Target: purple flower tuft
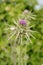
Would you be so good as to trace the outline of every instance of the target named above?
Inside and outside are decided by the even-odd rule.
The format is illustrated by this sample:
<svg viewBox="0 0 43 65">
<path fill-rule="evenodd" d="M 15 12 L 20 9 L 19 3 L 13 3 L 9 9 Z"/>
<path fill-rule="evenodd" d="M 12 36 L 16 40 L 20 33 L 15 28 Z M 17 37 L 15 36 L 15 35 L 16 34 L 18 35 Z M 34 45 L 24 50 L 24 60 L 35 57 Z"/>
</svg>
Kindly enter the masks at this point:
<svg viewBox="0 0 43 65">
<path fill-rule="evenodd" d="M 26 25 L 26 20 L 21 20 L 18 22 L 22 25 Z"/>
</svg>

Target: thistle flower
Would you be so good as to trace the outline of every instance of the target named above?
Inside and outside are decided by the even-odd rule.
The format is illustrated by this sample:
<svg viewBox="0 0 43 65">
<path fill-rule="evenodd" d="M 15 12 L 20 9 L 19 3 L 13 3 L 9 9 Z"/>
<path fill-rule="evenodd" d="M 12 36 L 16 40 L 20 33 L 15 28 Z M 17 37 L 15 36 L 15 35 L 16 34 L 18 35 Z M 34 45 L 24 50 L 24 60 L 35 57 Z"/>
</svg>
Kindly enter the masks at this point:
<svg viewBox="0 0 43 65">
<path fill-rule="evenodd" d="M 26 38 L 31 44 L 32 42 L 30 36 L 35 39 L 35 37 L 31 34 L 37 31 L 30 30 L 32 29 L 29 29 L 35 25 L 30 26 L 30 23 L 25 20 L 21 19 L 20 21 L 19 19 L 19 22 L 14 21 L 14 25 L 16 25 L 12 27 L 11 25 L 8 29 L 12 30 L 11 31 L 11 33 L 8 39 L 9 40 L 11 40 L 16 34 L 15 40 L 18 44 L 21 43 L 23 44 L 24 43 L 23 38 Z M 23 25 L 23 27 L 20 26 Z M 25 25 L 27 26 L 24 26 Z M 22 34 L 21 35 L 21 33 L 22 33 Z M 18 40 L 19 40 L 19 41 L 18 42 Z M 27 42 L 27 41 L 26 40 L 26 42 Z"/>
<path fill-rule="evenodd" d="M 34 25 L 30 26 L 30 22 L 31 21 L 27 20 L 26 16 L 24 19 L 20 19 L 17 21 L 16 22 L 13 18 L 14 26 L 10 26 L 9 24 L 9 28 L 7 28 L 11 30 L 11 34 L 9 36 L 8 40 L 11 40 L 15 35 L 15 42 L 19 43 L 17 44 L 22 43 L 23 45 L 24 41 L 24 39 L 25 37 L 27 41 L 25 42 L 26 44 L 28 40 L 30 44 L 31 43 L 32 43 L 30 36 L 35 39 L 35 38 L 32 33 L 37 32 L 32 30 L 31 31 L 31 27 L 35 26 Z M 27 15 L 31 18 L 29 19 L 33 18 L 34 21 L 34 17 L 33 16 L 35 16 L 30 13 L 30 15 Z M 23 27 L 20 26 L 23 25 Z M 27 11 L 26 9 L 25 11 Z M 32 16 L 30 16 L 31 14 Z M 24 15 L 24 14 L 23 13 L 23 15 Z M 22 33 L 22 34 L 21 35 L 21 33 Z"/>
<path fill-rule="evenodd" d="M 26 20 L 21 20 L 18 22 L 22 25 L 26 25 Z"/>
<path fill-rule="evenodd" d="M 25 9 L 23 13 L 25 14 L 29 13 L 28 12 L 27 8 L 26 11 Z"/>
</svg>

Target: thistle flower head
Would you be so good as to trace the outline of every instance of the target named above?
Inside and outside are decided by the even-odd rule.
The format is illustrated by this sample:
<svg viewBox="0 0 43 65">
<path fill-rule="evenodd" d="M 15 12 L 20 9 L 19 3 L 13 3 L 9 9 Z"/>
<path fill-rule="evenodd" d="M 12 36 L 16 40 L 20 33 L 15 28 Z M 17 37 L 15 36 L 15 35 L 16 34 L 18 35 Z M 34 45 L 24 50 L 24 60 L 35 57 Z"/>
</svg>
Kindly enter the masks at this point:
<svg viewBox="0 0 43 65">
<path fill-rule="evenodd" d="M 27 14 L 28 12 L 27 8 L 25 11 L 24 9 L 24 13 Z"/>
<path fill-rule="evenodd" d="M 18 22 L 22 25 L 26 25 L 26 20 L 23 20 L 23 19 Z"/>
<path fill-rule="evenodd" d="M 13 19 L 14 24 L 13 28 L 12 26 L 8 27 L 11 29 L 9 30 L 12 30 L 11 34 L 9 36 L 8 40 L 9 40 L 13 37 L 15 36 L 15 42 L 19 44 L 22 43 L 23 44 L 26 38 L 26 40 L 25 44 L 29 41 L 31 44 L 32 42 L 30 36 L 34 38 L 35 39 L 34 35 L 33 37 L 33 32 L 36 32 L 32 30 L 31 31 L 31 27 L 35 26 L 33 24 L 32 26 L 30 22 L 32 18 L 34 21 L 34 15 L 33 14 L 29 12 L 29 16 L 27 13 L 25 17 L 25 14 L 22 15 L 24 16 L 19 17 L 19 19 L 20 20 L 16 21 Z M 28 12 L 28 10 L 23 11 L 26 12 Z M 23 17 L 25 18 L 22 18 Z M 18 40 L 19 40 L 19 41 L 18 42 Z"/>
</svg>

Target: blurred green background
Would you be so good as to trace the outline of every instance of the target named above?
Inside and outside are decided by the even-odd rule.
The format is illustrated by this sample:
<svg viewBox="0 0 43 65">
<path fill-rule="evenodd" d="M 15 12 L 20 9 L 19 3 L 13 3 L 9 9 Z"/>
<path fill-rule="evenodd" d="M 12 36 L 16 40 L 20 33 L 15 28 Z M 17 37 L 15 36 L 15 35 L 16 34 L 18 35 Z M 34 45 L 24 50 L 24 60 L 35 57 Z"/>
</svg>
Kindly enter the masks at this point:
<svg viewBox="0 0 43 65">
<path fill-rule="evenodd" d="M 5 32 L 5 27 L 6 27 L 5 23 L 11 24 L 10 25 L 13 25 L 13 23 L 12 23 L 12 19 L 15 19 L 15 21 L 21 12 L 22 13 L 26 9 L 30 11 L 36 15 L 36 20 L 31 22 L 32 24 L 34 24 L 34 27 L 32 29 L 36 30 L 36 31 L 38 31 L 38 33 L 34 33 L 35 38 L 36 37 L 36 40 L 32 39 L 33 44 L 30 44 L 27 49 L 28 51 L 27 53 L 29 57 L 29 59 L 27 65 L 42 65 L 43 64 L 43 5 L 41 5 L 39 6 L 39 3 L 36 0 L 0 0 L 0 65 L 13 65 L 13 61 L 11 60 L 11 58 L 10 58 L 10 53 L 11 53 L 11 46 L 12 45 L 11 42 L 8 42 L 8 40 L 7 40 L 7 35 L 6 35 L 7 33 Z M 5 49 L 7 49 L 5 50 Z M 7 50 L 7 51 L 6 50 Z"/>
</svg>

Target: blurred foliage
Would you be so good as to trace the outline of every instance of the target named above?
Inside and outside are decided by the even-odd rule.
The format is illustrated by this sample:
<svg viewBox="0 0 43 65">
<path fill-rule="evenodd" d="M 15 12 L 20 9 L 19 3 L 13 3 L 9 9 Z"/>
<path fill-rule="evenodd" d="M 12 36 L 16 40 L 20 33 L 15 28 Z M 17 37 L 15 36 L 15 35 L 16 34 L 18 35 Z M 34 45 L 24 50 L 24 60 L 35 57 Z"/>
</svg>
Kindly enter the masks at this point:
<svg viewBox="0 0 43 65">
<path fill-rule="evenodd" d="M 36 2 L 36 0 L 0 0 L 0 65 L 13 65 L 13 62 L 10 57 L 11 53 L 10 55 L 11 51 L 11 48 L 12 42 L 8 42 L 7 37 L 7 32 L 5 32 L 6 23 L 11 24 L 9 25 L 13 25 L 13 24 L 12 20 L 15 19 L 16 20 L 20 13 L 22 13 L 25 9 L 29 10 L 36 15 L 36 19 L 34 22 L 32 19 L 31 24 L 34 24 L 34 28 L 33 26 L 31 29 L 39 32 L 35 33 L 34 32 L 34 36 L 37 38 L 35 40 L 31 38 L 33 43 L 34 44 L 29 44 L 27 48 L 27 53 L 29 57 L 29 59 L 27 65 L 42 65 L 43 63 L 43 9 L 37 10 L 39 11 L 35 10 L 34 11 L 34 6 L 39 3 Z"/>
</svg>

